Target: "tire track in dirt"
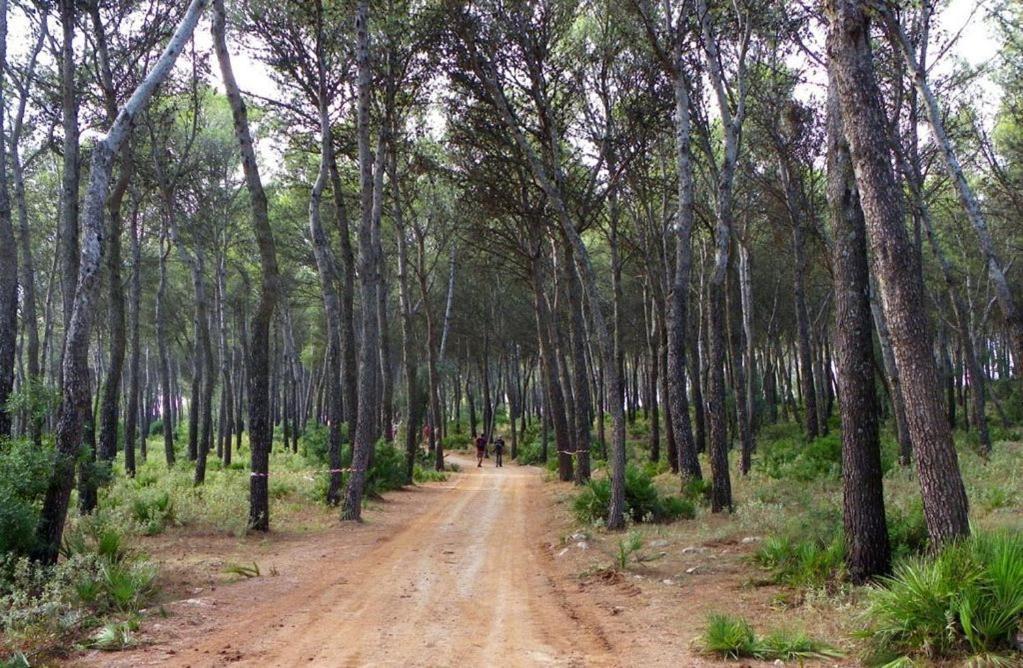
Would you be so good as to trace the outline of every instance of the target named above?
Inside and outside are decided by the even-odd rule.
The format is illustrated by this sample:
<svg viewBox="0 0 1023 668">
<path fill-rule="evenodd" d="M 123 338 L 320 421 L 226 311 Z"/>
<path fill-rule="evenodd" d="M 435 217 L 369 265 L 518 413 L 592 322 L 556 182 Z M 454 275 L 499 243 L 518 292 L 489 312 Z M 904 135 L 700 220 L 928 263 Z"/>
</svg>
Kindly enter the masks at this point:
<svg viewBox="0 0 1023 668">
<path fill-rule="evenodd" d="M 329 537 L 314 533 L 289 548 L 281 567 L 282 576 L 220 588 L 199 602 L 180 602 L 167 606 L 177 617 L 174 634 L 160 644 L 125 654 L 89 656 L 84 662 L 96 665 L 255 666 L 432 666 L 436 665 L 569 666 L 611 666 L 620 664 L 597 621 L 572 606 L 550 572 L 550 557 L 541 545 L 547 508 L 539 471 L 530 467 L 478 468 L 463 460 L 466 469 L 445 484 L 432 485 L 412 513 L 363 549 L 342 559 L 331 559 L 331 545 L 343 540 L 346 534 Z M 348 534 L 374 530 L 372 522 Z M 201 617 L 194 626 L 183 623 L 192 615 Z"/>
</svg>

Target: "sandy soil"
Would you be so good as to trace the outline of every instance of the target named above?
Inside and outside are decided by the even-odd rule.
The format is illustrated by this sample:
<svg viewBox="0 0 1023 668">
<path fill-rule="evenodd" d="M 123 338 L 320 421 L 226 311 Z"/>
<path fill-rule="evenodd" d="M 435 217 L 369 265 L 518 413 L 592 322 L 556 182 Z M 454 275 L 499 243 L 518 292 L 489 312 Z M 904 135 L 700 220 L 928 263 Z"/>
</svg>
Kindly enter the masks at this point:
<svg viewBox="0 0 1023 668">
<path fill-rule="evenodd" d="M 538 470 L 512 465 L 501 469 L 468 467 L 449 481 L 396 494 L 369 515 L 369 523 L 300 536 L 285 536 L 275 551 L 264 554 L 260 564 L 265 576 L 203 590 L 200 595 L 166 604 L 169 616 L 145 624 L 146 647 L 116 654 L 92 653 L 79 658 L 80 665 L 129 666 L 152 665 L 207 666 L 221 665 L 284 666 L 309 665 L 338 666 L 515 665 L 596 666 L 620 664 L 596 622 L 583 610 L 570 605 L 549 571 L 547 551 L 541 547 L 546 498 Z"/>
<path fill-rule="evenodd" d="M 234 538 L 211 535 L 162 536 L 147 546 L 165 572 L 165 615 L 148 614 L 140 633 L 141 647 L 121 653 L 92 652 L 77 656 L 72 663 L 85 666 L 530 666 L 728 666 L 701 656 L 693 644 L 710 610 L 746 615 L 757 624 L 779 616 L 771 601 L 777 590 L 748 586 L 749 572 L 742 557 L 751 547 L 733 542 L 687 545 L 692 537 L 672 534 L 647 542 L 646 552 L 661 557 L 619 573 L 610 568 L 618 535 L 579 535 L 562 500 L 571 492 L 571 486 L 544 483 L 542 471 L 531 467 L 475 468 L 475 461 L 455 458 L 465 471 L 439 483 L 388 494 L 385 501 L 372 503 L 365 523 L 342 525 L 314 516 L 313 526 L 278 526 L 271 535 Z M 225 564 L 254 561 L 260 565 L 261 577 L 225 582 Z M 733 661 L 732 666 L 761 665 Z"/>
</svg>

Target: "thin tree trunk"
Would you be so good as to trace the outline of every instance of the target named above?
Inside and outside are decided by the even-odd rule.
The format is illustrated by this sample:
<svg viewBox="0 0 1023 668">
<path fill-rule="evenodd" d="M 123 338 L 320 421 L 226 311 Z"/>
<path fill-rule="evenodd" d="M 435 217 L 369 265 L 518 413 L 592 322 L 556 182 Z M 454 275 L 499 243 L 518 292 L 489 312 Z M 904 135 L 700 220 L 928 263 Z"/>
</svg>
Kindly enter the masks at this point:
<svg viewBox="0 0 1023 668">
<path fill-rule="evenodd" d="M 360 197 L 361 221 L 359 232 L 361 290 L 364 313 L 362 320 L 363 333 L 360 352 L 357 423 L 353 448 L 352 473 L 346 490 L 342 519 L 360 521 L 367 467 L 374 444 L 374 419 L 378 386 L 378 369 L 379 321 L 372 316 L 372 309 L 378 298 L 380 264 L 373 213 L 374 177 L 369 135 L 370 129 L 371 64 L 370 59 L 369 10 L 367 0 L 357 2 L 355 26 L 357 38 L 356 55 L 358 73 L 357 130 L 358 157 L 361 193 Z"/>
<path fill-rule="evenodd" d="M 111 128 L 93 147 L 90 180 L 82 224 L 85 235 L 67 335 L 63 365 L 62 399 L 56 434 L 54 467 L 48 483 L 37 531 L 37 546 L 33 552 L 34 559 L 47 564 L 55 563 L 58 556 L 74 474 L 74 465 L 82 441 L 85 413 L 89 408 L 89 388 L 88 349 L 99 286 L 99 273 L 102 261 L 104 209 L 108 193 L 114 157 L 127 137 L 133 121 L 146 105 L 156 88 L 168 75 L 177 57 L 190 38 L 208 0 L 192 0 L 174 34 L 150 72 L 122 108 Z"/>
<path fill-rule="evenodd" d="M 232 113 L 235 133 L 239 146 L 250 201 L 252 225 L 259 251 L 262 277 L 260 300 L 252 319 L 250 352 L 248 362 L 249 429 L 251 456 L 249 528 L 261 531 L 269 531 L 268 467 L 272 435 L 269 423 L 269 368 L 270 328 L 278 294 L 278 272 L 274 239 L 270 225 L 266 196 L 259 173 L 245 106 L 235 79 L 226 42 L 226 14 L 223 0 L 214 0 L 212 31 L 214 46 Z"/>
</svg>

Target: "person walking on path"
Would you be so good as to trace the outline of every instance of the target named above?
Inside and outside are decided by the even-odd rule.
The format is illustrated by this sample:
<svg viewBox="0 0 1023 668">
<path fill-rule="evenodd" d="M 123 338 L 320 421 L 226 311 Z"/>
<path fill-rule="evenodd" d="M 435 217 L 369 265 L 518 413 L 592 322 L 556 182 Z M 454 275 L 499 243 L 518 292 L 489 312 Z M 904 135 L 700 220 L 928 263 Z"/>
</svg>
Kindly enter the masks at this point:
<svg viewBox="0 0 1023 668">
<path fill-rule="evenodd" d="M 485 436 L 482 434 L 477 437 L 476 442 L 476 451 L 477 457 L 478 467 L 482 467 L 482 462 L 484 457 L 486 453 L 486 444 L 487 442 Z"/>
<path fill-rule="evenodd" d="M 496 463 L 496 467 L 503 467 L 503 452 L 505 444 L 503 439 L 500 435 L 494 442 L 494 448 Z"/>
</svg>

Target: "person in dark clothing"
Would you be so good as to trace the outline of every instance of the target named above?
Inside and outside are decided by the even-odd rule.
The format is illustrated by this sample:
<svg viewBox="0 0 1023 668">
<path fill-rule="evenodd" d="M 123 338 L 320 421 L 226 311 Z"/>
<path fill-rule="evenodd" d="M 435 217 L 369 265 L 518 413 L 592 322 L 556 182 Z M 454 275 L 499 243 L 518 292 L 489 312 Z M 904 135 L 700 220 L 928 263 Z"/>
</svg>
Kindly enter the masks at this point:
<svg viewBox="0 0 1023 668">
<path fill-rule="evenodd" d="M 486 440 L 485 436 L 481 434 L 477 438 L 475 442 L 476 446 L 476 450 L 478 465 L 478 467 L 482 467 L 482 462 L 484 457 L 486 453 Z"/>
<path fill-rule="evenodd" d="M 500 435 L 494 442 L 494 449 L 497 467 L 503 467 L 503 452 L 505 444 L 503 439 Z"/>
</svg>

